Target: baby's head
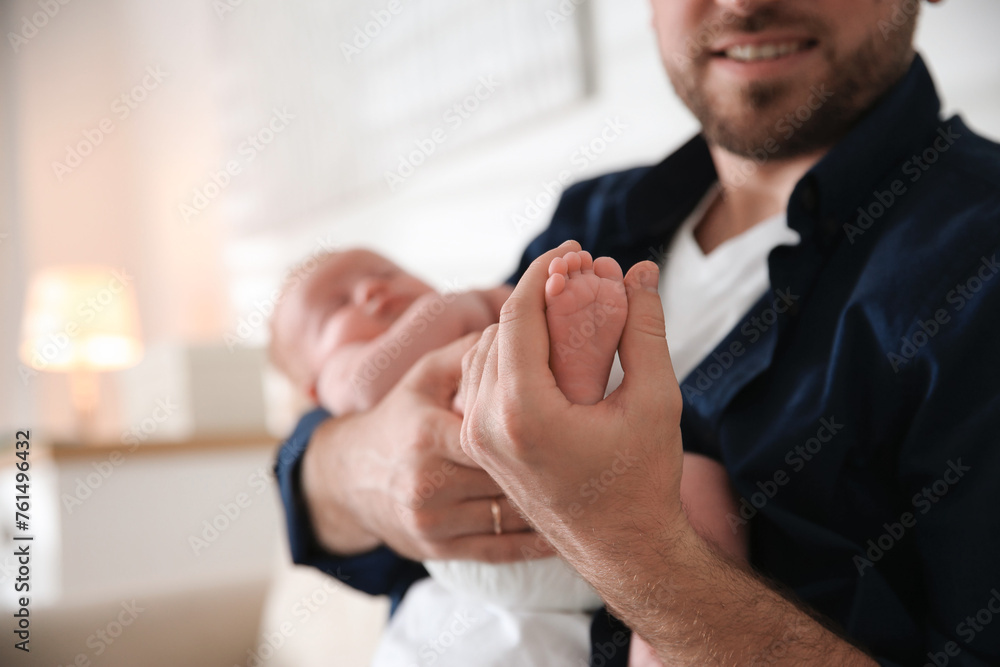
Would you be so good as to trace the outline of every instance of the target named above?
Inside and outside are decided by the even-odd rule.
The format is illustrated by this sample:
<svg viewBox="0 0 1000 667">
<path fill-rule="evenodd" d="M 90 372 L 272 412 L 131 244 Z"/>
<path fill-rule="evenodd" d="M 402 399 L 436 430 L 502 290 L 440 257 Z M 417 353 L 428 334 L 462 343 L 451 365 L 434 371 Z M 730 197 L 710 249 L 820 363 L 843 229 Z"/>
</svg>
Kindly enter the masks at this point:
<svg viewBox="0 0 1000 667">
<path fill-rule="evenodd" d="M 431 287 L 401 269 L 393 263 L 373 252 L 359 249 L 328 254 L 319 259 L 317 268 L 307 276 L 290 282 L 286 287 L 271 319 L 270 357 L 273 363 L 292 380 L 295 385 L 315 398 L 315 385 L 324 361 L 333 353 L 350 344 L 370 341 L 386 331 L 399 316 L 420 296 L 433 291 Z"/>
</svg>

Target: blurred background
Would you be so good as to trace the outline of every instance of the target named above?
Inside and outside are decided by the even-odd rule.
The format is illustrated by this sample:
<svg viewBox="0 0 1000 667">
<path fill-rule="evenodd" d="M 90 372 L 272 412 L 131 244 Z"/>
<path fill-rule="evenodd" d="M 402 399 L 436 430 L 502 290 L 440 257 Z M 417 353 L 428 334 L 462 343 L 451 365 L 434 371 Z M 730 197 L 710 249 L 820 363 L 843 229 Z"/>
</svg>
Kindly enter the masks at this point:
<svg viewBox="0 0 1000 667">
<path fill-rule="evenodd" d="M 646 0 L 179 0 L 135 3 L 124 0 L 6 0 L 0 11 L 0 255 L 0 601 L 4 618 L 0 663 L 7 665 L 365 665 L 386 613 L 383 602 L 359 597 L 324 576 L 290 566 L 271 466 L 276 447 L 305 406 L 266 363 L 267 320 L 285 276 L 310 270 L 310 259 L 329 250 L 361 245 L 377 249 L 444 290 L 493 285 L 507 276 L 529 240 L 544 227 L 564 186 L 602 172 L 658 161 L 698 129 L 671 92 L 656 52 Z M 1000 138 L 1000 6 L 993 0 L 966 0 L 924 8 L 917 42 L 935 75 L 947 114 L 959 112 L 975 130 Z M 32 533 L 30 655 L 14 652 L 8 628 L 17 574 L 13 536 Z M 17 430 L 30 430 L 30 528 L 25 532 L 14 524 Z"/>
</svg>

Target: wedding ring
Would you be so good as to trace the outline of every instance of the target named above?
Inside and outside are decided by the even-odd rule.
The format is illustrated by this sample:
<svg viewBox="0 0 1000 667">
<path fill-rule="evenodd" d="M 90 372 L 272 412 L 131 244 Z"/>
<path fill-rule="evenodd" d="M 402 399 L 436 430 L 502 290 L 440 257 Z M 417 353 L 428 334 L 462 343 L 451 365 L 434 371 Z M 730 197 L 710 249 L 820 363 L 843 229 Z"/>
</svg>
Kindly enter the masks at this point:
<svg viewBox="0 0 1000 667">
<path fill-rule="evenodd" d="M 497 498 L 493 498 L 491 501 L 491 512 L 493 523 L 493 530 L 496 535 L 502 535 L 502 518 L 500 505 Z"/>
</svg>

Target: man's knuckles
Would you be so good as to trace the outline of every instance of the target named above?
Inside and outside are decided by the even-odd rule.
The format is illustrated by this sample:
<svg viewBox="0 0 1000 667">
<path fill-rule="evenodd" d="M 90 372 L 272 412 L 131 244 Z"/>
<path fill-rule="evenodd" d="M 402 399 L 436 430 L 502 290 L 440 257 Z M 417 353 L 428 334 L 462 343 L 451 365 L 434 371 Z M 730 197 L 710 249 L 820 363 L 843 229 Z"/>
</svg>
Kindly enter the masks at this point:
<svg viewBox="0 0 1000 667">
<path fill-rule="evenodd" d="M 540 425 L 526 406 L 519 400 L 509 394 L 501 402 L 501 409 L 498 430 L 502 433 L 503 441 L 509 444 L 510 453 L 518 460 L 527 462 L 531 460 L 537 452 L 537 448 L 530 445 L 537 440 L 536 434 Z"/>
<path fill-rule="evenodd" d="M 508 326 L 512 323 L 524 317 L 528 305 L 526 305 L 524 296 L 514 293 L 507 300 L 501 308 L 498 320 L 499 324 L 493 326 L 497 327 L 504 326 Z"/>
<path fill-rule="evenodd" d="M 491 457 L 493 453 L 488 444 L 495 442 L 504 442 L 504 454 L 523 461 L 535 451 L 529 444 L 533 439 L 531 435 L 535 429 L 535 425 L 526 413 L 525 406 L 509 392 L 505 392 L 499 396 L 490 397 L 489 404 L 485 404 L 482 397 L 473 410 L 467 412 L 463 425 L 462 436 L 462 447 L 470 456 L 481 457 Z"/>
<path fill-rule="evenodd" d="M 489 453 L 486 445 L 490 440 L 494 429 L 492 425 L 493 417 L 478 401 L 475 406 L 466 406 L 467 410 L 463 422 L 460 437 L 460 443 L 464 452 L 478 462 Z"/>
<path fill-rule="evenodd" d="M 630 314 L 629 320 L 627 325 L 629 330 L 625 334 L 634 333 L 651 337 L 658 341 L 663 340 L 664 348 L 666 344 L 665 324 L 662 312 L 638 312 Z"/>
</svg>

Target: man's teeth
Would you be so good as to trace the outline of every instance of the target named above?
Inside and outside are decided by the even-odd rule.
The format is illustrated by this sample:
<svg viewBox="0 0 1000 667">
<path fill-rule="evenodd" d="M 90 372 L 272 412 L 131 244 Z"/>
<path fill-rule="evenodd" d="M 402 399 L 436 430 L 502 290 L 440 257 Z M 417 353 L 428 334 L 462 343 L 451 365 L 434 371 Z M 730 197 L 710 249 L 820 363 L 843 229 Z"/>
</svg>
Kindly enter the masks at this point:
<svg viewBox="0 0 1000 667">
<path fill-rule="evenodd" d="M 749 62 L 779 58 L 801 50 L 805 47 L 805 42 L 797 41 L 793 42 L 771 43 L 749 45 L 736 45 L 729 48 L 725 51 L 727 58 L 743 62 Z"/>
</svg>

